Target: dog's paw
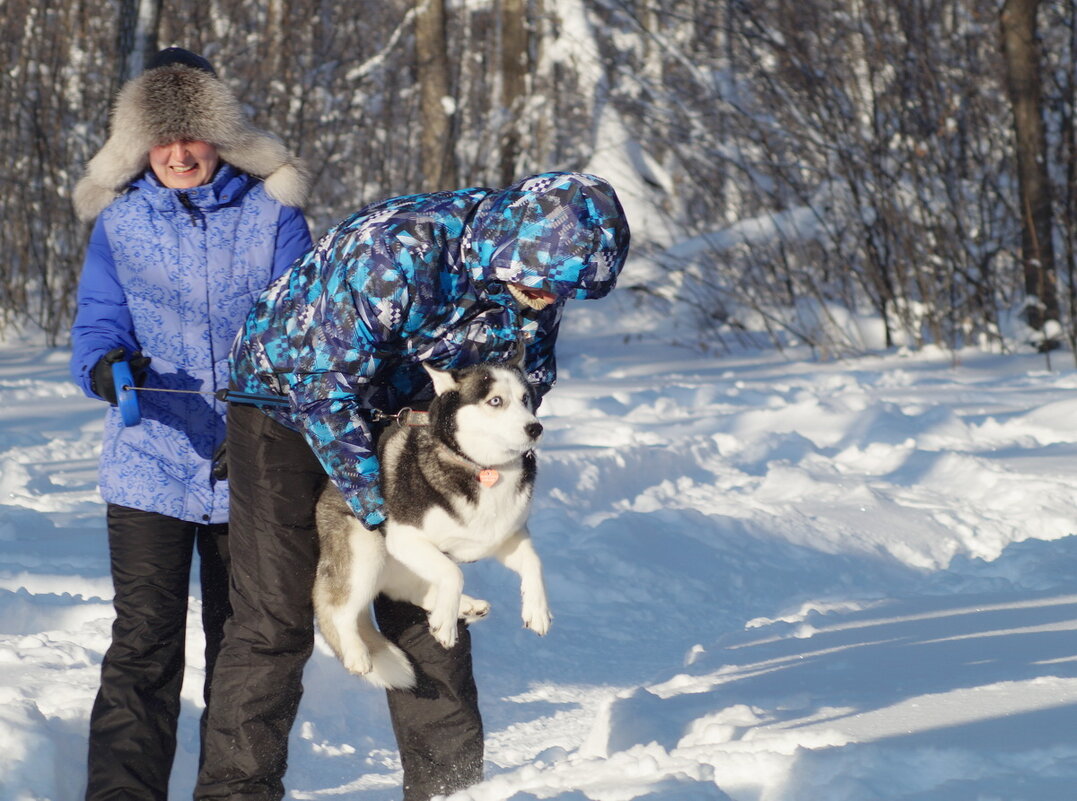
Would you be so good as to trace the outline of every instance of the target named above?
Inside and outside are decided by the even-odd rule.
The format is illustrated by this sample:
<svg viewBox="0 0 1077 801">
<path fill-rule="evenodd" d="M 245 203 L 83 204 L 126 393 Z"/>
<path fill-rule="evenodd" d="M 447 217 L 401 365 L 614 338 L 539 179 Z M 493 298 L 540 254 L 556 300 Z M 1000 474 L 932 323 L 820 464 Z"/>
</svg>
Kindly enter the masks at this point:
<svg viewBox="0 0 1077 801">
<path fill-rule="evenodd" d="M 354 675 L 365 676 L 371 672 L 373 668 L 373 662 L 370 652 L 365 650 L 361 651 L 356 650 L 352 650 L 341 654 L 341 661 L 345 668 Z"/>
<path fill-rule="evenodd" d="M 449 649 L 453 648 L 457 641 L 458 629 L 458 619 L 456 615 L 443 615 L 435 613 L 430 613 L 429 620 L 429 624 L 431 633 L 434 637 L 444 648 Z"/>
<path fill-rule="evenodd" d="M 460 612 L 460 617 L 470 624 L 485 617 L 489 614 L 491 607 L 490 602 L 480 599 L 473 598 L 464 594 L 461 599 Z"/>
<path fill-rule="evenodd" d="M 524 626 L 541 636 L 546 634 L 549 630 L 552 622 L 552 616 L 548 607 L 544 604 L 525 605 L 522 616 Z"/>
</svg>

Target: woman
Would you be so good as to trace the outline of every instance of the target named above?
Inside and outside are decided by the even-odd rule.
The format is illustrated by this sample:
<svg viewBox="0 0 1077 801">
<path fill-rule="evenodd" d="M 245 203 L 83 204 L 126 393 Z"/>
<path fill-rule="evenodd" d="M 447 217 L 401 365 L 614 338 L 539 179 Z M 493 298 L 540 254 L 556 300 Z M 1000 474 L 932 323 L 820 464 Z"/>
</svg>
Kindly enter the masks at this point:
<svg viewBox="0 0 1077 801">
<path fill-rule="evenodd" d="M 76 320 L 72 330 L 72 375 L 88 395 L 117 404 L 111 376 L 112 363 L 127 359 L 144 391 L 138 393 L 142 422 L 126 428 L 116 407 L 108 410 L 100 467 L 100 490 L 106 504 L 116 617 L 90 722 L 87 799 L 167 799 L 184 665 L 184 633 L 193 549 L 200 554 L 206 671 L 205 700 L 209 700 L 212 670 L 228 614 L 227 484 L 213 473 L 213 456 L 224 440 L 224 410 L 211 393 L 228 385 L 228 353 L 236 332 L 262 289 L 311 247 L 308 227 L 300 209 L 308 184 L 302 165 L 277 139 L 251 126 L 235 97 L 204 58 L 178 47 L 160 51 L 143 74 L 129 82 L 117 98 L 110 136 L 75 189 L 75 210 L 84 221 L 96 218 L 81 277 Z"/>
</svg>

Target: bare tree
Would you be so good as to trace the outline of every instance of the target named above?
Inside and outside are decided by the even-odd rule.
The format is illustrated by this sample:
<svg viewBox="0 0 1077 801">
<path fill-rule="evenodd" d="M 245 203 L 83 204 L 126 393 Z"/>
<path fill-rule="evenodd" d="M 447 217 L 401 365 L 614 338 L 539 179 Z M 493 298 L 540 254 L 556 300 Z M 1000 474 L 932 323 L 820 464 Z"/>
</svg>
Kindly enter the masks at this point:
<svg viewBox="0 0 1077 801">
<path fill-rule="evenodd" d="M 158 32 L 162 0 L 120 0 L 117 30 L 117 49 L 118 55 L 116 88 L 142 72 L 146 64 L 158 50 Z"/>
<path fill-rule="evenodd" d="M 522 147 L 520 126 L 523 120 L 527 78 L 529 70 L 528 47 L 529 43 L 525 17 L 526 3 L 522 0 L 501 0 L 500 7 L 501 93 L 504 123 L 500 146 L 499 181 L 500 185 L 509 185 L 517 176 L 517 167 Z"/>
<path fill-rule="evenodd" d="M 115 70 L 112 58 L 100 58 L 115 42 L 115 28 L 79 4 L 34 2 L 30 0 L 6 0 L 0 19 L 0 60 L 5 66 L 4 80 L 0 84 L 0 145 L 10 160 L 5 183 L 0 195 L 0 324 L 33 324 L 44 329 L 50 342 L 62 341 L 73 310 L 73 300 L 87 230 L 76 221 L 70 203 L 71 176 L 89 155 L 85 134 L 89 120 L 105 129 Z"/>
<path fill-rule="evenodd" d="M 1037 15 L 1041 0 L 1005 0 L 1000 15 L 1002 47 L 1006 68 L 1006 80 L 1013 114 L 1021 222 L 1021 246 L 1025 277 L 1025 288 L 1030 301 L 1025 314 L 1029 325 L 1036 330 L 1043 330 L 1047 321 L 1059 321 L 1059 310 L 1053 236 L 1053 219 L 1047 145 L 1042 106 L 1042 83 L 1037 32 Z M 1049 338 L 1044 341 L 1045 349 L 1054 346 Z"/>
<path fill-rule="evenodd" d="M 1059 318 L 1072 344 L 1077 340 L 1077 176 L 1073 74 L 1077 74 L 1077 0 L 1008 0 L 1003 12 L 1024 11 L 1018 27 L 1028 43 L 1039 21 L 1038 66 L 1022 74 L 1039 78 L 1041 131 L 1020 141 L 1046 142 L 1039 162 L 1014 148 L 1018 127 L 996 124 L 1031 93 L 1011 84 L 999 58 L 999 40 L 981 33 L 1001 29 L 998 0 L 776 0 L 763 4 L 735 0 L 499 0 L 487 3 L 393 0 L 355 5 L 314 0 L 92 0 L 74 3 L 1 0 L 0 49 L 7 71 L 0 87 L 0 141 L 14 166 L 0 202 L 0 324 L 33 320 L 62 342 L 88 231 L 73 218 L 68 195 L 85 162 L 105 140 L 113 91 L 157 43 L 178 44 L 207 56 L 259 125 L 281 136 L 310 162 L 316 178 L 307 214 L 316 233 L 372 200 L 418 190 L 502 184 L 530 171 L 608 167 L 630 171 L 650 216 L 633 220 L 637 253 L 647 244 L 647 224 L 661 217 L 669 290 L 698 307 L 708 336 L 768 331 L 777 342 L 805 341 L 833 353 L 866 345 L 852 330 L 859 319 L 883 322 L 885 343 L 1003 341 L 1007 317 L 1033 296 L 1039 325 Z M 1011 190 L 1029 164 L 1040 171 L 1041 197 Z M 1043 196 L 1053 205 L 1054 228 L 1043 227 Z"/>
<path fill-rule="evenodd" d="M 699 308 L 702 319 L 716 331 L 768 330 L 776 340 L 808 342 L 833 352 L 872 346 L 876 338 L 862 336 L 856 320 L 882 321 L 885 344 L 935 342 L 952 346 L 1000 337 L 1000 311 L 1011 307 L 1016 295 L 1007 245 L 1018 233 L 1008 214 L 1009 134 L 994 123 L 1004 108 L 995 43 L 976 34 L 998 18 L 992 2 L 955 4 L 931 0 L 889 0 L 885 2 L 798 0 L 749 5 L 735 0 L 685 1 L 657 16 L 627 0 L 616 5 L 661 51 L 661 64 L 651 48 L 634 50 L 613 101 L 626 108 L 642 150 L 662 165 L 675 184 L 669 208 L 679 225 L 700 235 L 667 253 L 672 275 L 687 275 L 679 295 Z M 607 26 L 624 27 L 612 14 Z"/>
<path fill-rule="evenodd" d="M 1054 115 L 1044 115 L 1048 126 L 1048 143 L 1051 165 L 1057 165 L 1058 180 L 1052 186 L 1052 197 L 1055 207 L 1055 235 L 1061 246 L 1061 252 L 1057 253 L 1063 325 L 1063 329 L 1071 349 L 1077 358 L 1077 226 L 1077 75 L 1070 65 L 1077 63 L 1077 2 L 1073 0 L 1050 3 L 1043 9 L 1045 13 L 1039 21 L 1044 40 L 1041 50 L 1044 92 L 1043 107 L 1057 110 Z"/>
<path fill-rule="evenodd" d="M 456 166 L 453 136 L 454 98 L 450 82 L 444 0 L 421 0 L 416 21 L 415 50 L 420 99 L 421 159 L 424 190 L 433 191 L 453 188 L 456 178 Z"/>
</svg>

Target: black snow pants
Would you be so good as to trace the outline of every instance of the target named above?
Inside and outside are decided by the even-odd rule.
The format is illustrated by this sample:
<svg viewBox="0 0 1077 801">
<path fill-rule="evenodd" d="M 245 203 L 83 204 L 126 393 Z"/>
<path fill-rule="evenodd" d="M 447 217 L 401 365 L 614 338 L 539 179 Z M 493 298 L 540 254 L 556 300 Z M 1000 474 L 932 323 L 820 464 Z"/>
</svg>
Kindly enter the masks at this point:
<svg viewBox="0 0 1077 801">
<path fill-rule="evenodd" d="M 126 507 L 108 505 L 107 520 L 116 617 L 112 630 L 112 642 L 103 659 L 100 688 L 91 711 L 86 801 L 165 801 L 176 745 L 176 732 L 185 662 L 185 636 L 192 557 L 195 547 L 199 553 L 202 596 L 202 621 L 206 642 L 206 679 L 203 691 L 207 705 L 211 695 L 210 679 L 230 609 L 228 603 L 228 542 L 226 525 L 203 525 Z"/>
<path fill-rule="evenodd" d="M 287 765 L 287 743 L 301 697 L 303 669 L 313 649 L 314 627 L 311 595 L 319 550 L 313 507 L 327 479 L 324 470 L 301 435 L 276 422 L 252 406 L 231 405 L 228 414 L 228 457 L 231 500 L 230 547 L 232 562 L 231 602 L 235 611 L 227 625 L 214 676 L 214 700 L 210 707 L 205 758 L 194 796 L 198 799 L 230 799 L 234 801 L 278 801 L 284 794 L 283 779 Z M 446 651 L 430 634 L 425 613 L 415 606 L 380 599 L 375 608 L 381 630 L 407 652 L 417 667 L 418 685 L 413 691 L 388 691 L 389 707 L 404 769 L 404 801 L 420 801 L 477 783 L 482 777 L 483 734 L 472 670 L 469 635 L 462 623 L 457 647 Z"/>
</svg>

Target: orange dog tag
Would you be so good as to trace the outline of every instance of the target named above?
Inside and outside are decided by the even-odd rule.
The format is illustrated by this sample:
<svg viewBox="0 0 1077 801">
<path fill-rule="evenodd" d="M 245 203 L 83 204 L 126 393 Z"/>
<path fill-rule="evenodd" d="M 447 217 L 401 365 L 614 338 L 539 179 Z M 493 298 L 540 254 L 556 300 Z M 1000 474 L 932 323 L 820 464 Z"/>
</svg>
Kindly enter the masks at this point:
<svg viewBox="0 0 1077 801">
<path fill-rule="evenodd" d="M 499 472 L 494 469 L 482 469 L 478 475 L 478 479 L 481 484 L 486 487 L 493 487 L 498 481 L 500 477 Z"/>
</svg>

